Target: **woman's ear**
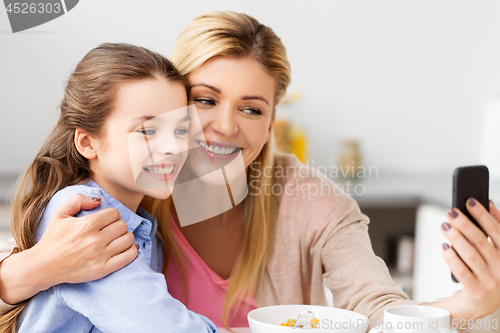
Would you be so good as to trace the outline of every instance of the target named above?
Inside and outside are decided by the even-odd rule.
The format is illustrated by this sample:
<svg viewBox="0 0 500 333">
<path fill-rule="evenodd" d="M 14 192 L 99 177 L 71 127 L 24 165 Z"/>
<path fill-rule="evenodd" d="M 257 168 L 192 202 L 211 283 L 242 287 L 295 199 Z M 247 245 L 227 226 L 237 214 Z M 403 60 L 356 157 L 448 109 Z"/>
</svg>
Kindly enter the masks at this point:
<svg viewBox="0 0 500 333">
<path fill-rule="evenodd" d="M 79 128 L 76 128 L 75 133 L 74 140 L 76 148 L 80 154 L 89 160 L 97 158 L 96 142 L 87 132 Z"/>
</svg>

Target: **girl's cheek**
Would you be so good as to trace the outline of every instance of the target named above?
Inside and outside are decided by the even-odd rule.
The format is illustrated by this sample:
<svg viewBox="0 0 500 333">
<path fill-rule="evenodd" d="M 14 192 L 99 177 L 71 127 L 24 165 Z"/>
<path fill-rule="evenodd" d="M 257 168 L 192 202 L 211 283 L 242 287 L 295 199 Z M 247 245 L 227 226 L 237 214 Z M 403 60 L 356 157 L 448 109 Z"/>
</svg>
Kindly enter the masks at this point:
<svg viewBox="0 0 500 333">
<path fill-rule="evenodd" d="M 182 148 L 182 151 L 188 151 L 190 147 L 190 143 L 189 136 L 186 136 L 186 138 L 182 139 L 179 143 Z"/>
<path fill-rule="evenodd" d="M 183 139 L 181 143 L 180 141 L 181 149 L 181 158 L 183 164 L 185 162 L 187 158 L 189 153 L 189 149 L 191 148 L 191 143 L 188 137 L 184 141 Z"/>
</svg>

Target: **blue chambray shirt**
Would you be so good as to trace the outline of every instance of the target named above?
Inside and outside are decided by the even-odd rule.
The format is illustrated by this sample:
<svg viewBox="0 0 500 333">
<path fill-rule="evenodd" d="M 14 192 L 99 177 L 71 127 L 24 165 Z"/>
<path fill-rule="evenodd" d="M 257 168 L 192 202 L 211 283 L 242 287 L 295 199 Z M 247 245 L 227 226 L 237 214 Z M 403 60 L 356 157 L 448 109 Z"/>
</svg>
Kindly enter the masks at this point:
<svg viewBox="0 0 500 333">
<path fill-rule="evenodd" d="M 134 234 L 135 242 L 140 245 L 139 255 L 131 264 L 99 280 L 76 284 L 59 284 L 37 294 L 22 313 L 19 333 L 57 332 L 66 333 L 93 332 L 111 332 L 116 333 L 137 332 L 173 332 L 177 333 L 218 332 L 214 324 L 203 316 L 188 310 L 182 303 L 171 297 L 168 292 L 164 275 L 160 273 L 163 265 L 161 242 L 155 237 L 156 227 L 156 220 L 140 207 L 135 214 L 106 192 L 92 180 L 84 185 L 69 186 L 56 193 L 46 207 L 41 217 L 36 237 L 37 242 L 40 240 L 55 209 L 74 195 L 78 193 L 91 197 L 102 197 L 100 205 L 93 210 L 80 212 L 77 216 L 88 215 L 108 207 L 117 209 L 128 226 L 128 230 Z"/>
</svg>

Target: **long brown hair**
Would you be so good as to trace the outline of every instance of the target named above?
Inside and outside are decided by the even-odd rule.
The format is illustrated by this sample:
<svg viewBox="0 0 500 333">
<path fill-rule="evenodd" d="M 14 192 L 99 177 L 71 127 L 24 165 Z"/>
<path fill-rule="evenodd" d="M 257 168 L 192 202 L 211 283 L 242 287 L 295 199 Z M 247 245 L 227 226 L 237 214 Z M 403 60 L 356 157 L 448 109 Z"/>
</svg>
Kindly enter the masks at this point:
<svg viewBox="0 0 500 333">
<path fill-rule="evenodd" d="M 274 79 L 276 84 L 274 107 L 285 94 L 291 79 L 291 71 L 284 45 L 272 29 L 260 23 L 249 15 L 227 11 L 205 13 L 197 17 L 183 29 L 176 43 L 171 59 L 182 74 L 186 75 L 203 65 L 207 61 L 216 56 L 237 57 L 251 57 L 260 63 Z M 241 252 L 233 269 L 222 312 L 222 318 L 226 328 L 229 315 L 243 303 L 241 301 L 254 295 L 263 278 L 269 255 L 274 239 L 274 233 L 277 217 L 278 199 L 270 189 L 277 181 L 274 176 L 262 171 L 275 167 L 274 143 L 273 134 L 265 145 L 249 170 L 248 177 L 258 184 L 249 188 L 249 192 L 245 201 L 245 236 Z M 170 225 L 171 198 L 163 201 L 146 197 L 142 206 L 159 219 L 159 225 L 162 225 L 162 231 L 168 238 L 170 243 L 175 244 Z"/>
<path fill-rule="evenodd" d="M 107 43 L 94 48 L 83 57 L 69 78 L 60 107 L 61 114 L 55 127 L 29 167 L 19 180 L 12 204 L 11 228 L 18 246 L 22 251 L 34 246 L 39 219 L 45 207 L 55 193 L 65 187 L 79 183 L 92 176 L 88 161 L 77 150 L 74 141 L 75 131 L 77 127 L 96 137 L 102 137 L 106 120 L 112 111 L 118 89 L 123 82 L 150 79 L 161 77 L 184 84 L 188 90 L 187 81 L 165 57 L 144 48 L 127 44 L 117 44 Z M 28 300 L 0 318 L 0 333 L 9 333 L 16 332 L 20 314 L 27 305 Z"/>
</svg>

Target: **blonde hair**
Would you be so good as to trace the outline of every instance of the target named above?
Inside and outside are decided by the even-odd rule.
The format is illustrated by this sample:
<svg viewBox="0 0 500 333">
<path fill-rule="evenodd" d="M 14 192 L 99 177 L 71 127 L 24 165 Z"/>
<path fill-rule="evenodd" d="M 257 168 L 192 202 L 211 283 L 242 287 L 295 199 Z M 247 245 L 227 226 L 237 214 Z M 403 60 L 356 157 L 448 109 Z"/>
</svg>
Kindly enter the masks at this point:
<svg viewBox="0 0 500 333">
<path fill-rule="evenodd" d="M 105 122 L 112 111 L 118 89 L 122 83 L 159 77 L 185 85 L 188 92 L 187 79 L 181 75 L 167 58 L 141 47 L 125 44 L 108 44 L 101 45 L 89 51 L 78 64 L 69 79 L 65 90 L 65 94 L 60 106 L 61 114 L 55 127 L 33 161 L 18 182 L 12 205 L 12 217 L 11 228 L 18 246 L 22 251 L 34 246 L 39 219 L 45 207 L 55 193 L 65 187 L 79 183 L 92 176 L 88 161 L 78 151 L 74 142 L 75 131 L 77 127 L 96 137 L 102 137 L 104 130 Z M 9 333 L 16 332 L 20 316 L 30 300 L 26 300 L 6 314 L 0 317 L 0 333 Z"/>
<path fill-rule="evenodd" d="M 258 61 L 275 80 L 276 86 L 274 105 L 283 97 L 290 82 L 290 67 L 286 54 L 286 50 L 280 39 L 272 30 L 248 15 L 226 11 L 220 12 L 209 12 L 196 17 L 181 33 L 176 43 L 171 59 L 182 74 L 186 75 L 203 65 L 207 61 L 216 56 L 241 57 L 250 57 Z M 273 175 L 262 171 L 275 166 L 274 139 L 272 134 L 271 139 L 265 145 L 249 170 L 248 179 L 257 180 L 259 186 L 251 187 L 245 202 L 246 221 L 245 226 L 245 236 L 241 252 L 233 269 L 221 316 L 226 327 L 230 311 L 240 307 L 242 301 L 253 296 L 262 280 L 274 239 L 274 234 L 277 217 L 278 198 L 272 194 L 271 187 L 276 181 Z M 175 242 L 170 231 L 166 231 L 169 240 Z M 171 227 L 168 221 L 168 227 L 163 226 L 164 231 Z M 147 208 L 153 209 L 151 201 Z"/>
<path fill-rule="evenodd" d="M 291 79 L 290 75 L 291 69 L 287 59 L 286 50 L 279 37 L 268 27 L 260 23 L 249 15 L 227 11 L 209 12 L 197 17 L 183 29 L 177 40 L 171 59 L 182 75 L 187 75 L 210 59 L 217 56 L 242 57 L 251 57 L 259 62 L 275 80 L 277 85 L 274 104 L 276 105 L 285 94 Z"/>
</svg>

